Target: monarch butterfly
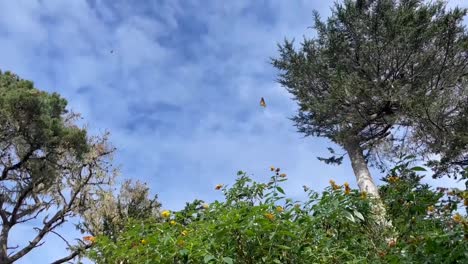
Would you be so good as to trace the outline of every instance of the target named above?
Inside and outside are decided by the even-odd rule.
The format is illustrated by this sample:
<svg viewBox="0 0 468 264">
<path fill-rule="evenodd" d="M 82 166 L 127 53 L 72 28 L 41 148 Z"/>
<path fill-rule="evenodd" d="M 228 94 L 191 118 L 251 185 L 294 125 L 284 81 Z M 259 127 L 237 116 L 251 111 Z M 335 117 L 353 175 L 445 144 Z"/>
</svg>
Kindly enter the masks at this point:
<svg viewBox="0 0 468 264">
<path fill-rule="evenodd" d="M 87 241 L 92 243 L 96 241 L 96 238 L 93 236 L 86 236 L 82 238 L 84 239 L 82 240 Z"/>
<path fill-rule="evenodd" d="M 264 98 L 262 97 L 260 101 L 260 106 L 265 107 L 266 107 L 266 104 Z"/>
</svg>

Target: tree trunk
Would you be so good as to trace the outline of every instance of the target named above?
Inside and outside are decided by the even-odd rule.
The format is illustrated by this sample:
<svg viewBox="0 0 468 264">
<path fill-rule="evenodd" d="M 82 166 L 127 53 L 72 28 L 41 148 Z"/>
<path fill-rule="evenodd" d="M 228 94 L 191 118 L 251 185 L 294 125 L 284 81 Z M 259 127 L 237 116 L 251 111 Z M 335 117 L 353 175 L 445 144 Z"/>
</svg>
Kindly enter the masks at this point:
<svg viewBox="0 0 468 264">
<path fill-rule="evenodd" d="M 3 222 L 3 223 L 0 234 L 0 263 L 6 263 L 4 264 L 10 263 L 10 261 L 8 255 L 8 237 L 11 226 L 10 225 L 8 222 Z"/>
<path fill-rule="evenodd" d="M 363 151 L 359 144 L 359 141 L 355 139 L 349 139 L 345 142 L 344 147 L 348 154 L 351 161 L 351 163 L 359 188 L 362 192 L 364 191 L 372 195 L 376 198 L 380 198 L 378 191 L 378 189 L 373 180 L 364 157 Z"/>
<path fill-rule="evenodd" d="M 350 138 L 344 143 L 344 147 L 348 154 L 350 158 L 352 167 L 360 190 L 367 193 L 372 197 L 375 198 L 373 206 L 373 211 L 376 217 L 377 223 L 383 228 L 392 228 L 392 223 L 386 220 L 386 212 L 385 207 L 381 199 L 379 194 L 378 189 L 372 178 L 359 141 L 355 138 Z"/>
</svg>

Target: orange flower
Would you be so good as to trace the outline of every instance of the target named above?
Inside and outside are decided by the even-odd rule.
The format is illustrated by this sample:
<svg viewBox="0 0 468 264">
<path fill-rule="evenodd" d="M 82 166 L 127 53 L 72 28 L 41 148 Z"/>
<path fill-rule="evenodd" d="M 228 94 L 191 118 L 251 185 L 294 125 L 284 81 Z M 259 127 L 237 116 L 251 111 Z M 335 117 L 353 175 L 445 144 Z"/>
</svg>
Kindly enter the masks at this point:
<svg viewBox="0 0 468 264">
<path fill-rule="evenodd" d="M 457 213 L 453 216 L 453 220 L 457 223 L 461 223 L 463 221 L 463 217 L 458 213 Z"/>
<path fill-rule="evenodd" d="M 283 173 L 279 175 L 280 177 L 285 178 L 287 175 L 284 173 Z"/>
<path fill-rule="evenodd" d="M 361 192 L 360 198 L 362 199 L 366 199 L 367 197 L 367 192 L 363 191 L 364 192 Z"/>
<path fill-rule="evenodd" d="M 345 188 L 345 194 L 350 194 L 351 190 L 350 186 L 349 188 L 349 183 L 345 182 L 344 184 Z"/>
<path fill-rule="evenodd" d="M 223 186 L 223 184 L 219 184 L 215 186 L 216 191 L 217 190 L 220 190 Z"/>
<path fill-rule="evenodd" d="M 341 188 L 341 186 L 337 185 L 334 180 L 330 180 L 329 182 L 333 190 L 337 190 Z"/>
<path fill-rule="evenodd" d="M 83 237 L 83 240 L 89 242 L 94 243 L 96 240 L 97 239 L 93 236 L 87 236 Z"/>
<path fill-rule="evenodd" d="M 268 213 L 264 214 L 265 217 L 270 220 L 273 221 L 275 217 L 274 215 L 270 213 Z"/>
<path fill-rule="evenodd" d="M 273 171 L 275 170 L 275 167 L 274 166 L 270 166 L 270 170 Z"/>
<path fill-rule="evenodd" d="M 393 183 L 395 183 L 399 181 L 399 178 L 395 176 L 392 176 L 388 178 L 388 182 Z"/>
</svg>

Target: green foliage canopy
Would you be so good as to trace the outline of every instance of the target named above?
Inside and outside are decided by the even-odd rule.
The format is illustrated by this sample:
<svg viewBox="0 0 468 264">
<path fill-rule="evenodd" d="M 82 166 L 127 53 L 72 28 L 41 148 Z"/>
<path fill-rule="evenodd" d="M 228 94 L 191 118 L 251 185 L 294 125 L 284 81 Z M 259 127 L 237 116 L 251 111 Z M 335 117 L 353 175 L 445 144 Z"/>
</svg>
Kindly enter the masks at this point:
<svg viewBox="0 0 468 264">
<path fill-rule="evenodd" d="M 382 186 L 381 192 L 389 217 L 393 221 L 398 232 L 390 242 L 377 224 L 371 209 L 370 198 L 356 190 L 352 190 L 346 182 L 342 187 L 333 182 L 320 194 L 305 188 L 308 198 L 304 201 L 294 201 L 286 197 L 281 185 L 287 178 L 276 173 L 267 183 L 254 182 L 242 171 L 231 188 L 225 186 L 221 189 L 225 196 L 225 202 L 216 201 L 208 205 L 198 200 L 188 204 L 181 212 L 167 212 L 165 221 L 161 222 L 151 219 L 129 221 L 117 242 L 106 236 L 99 236 L 89 256 L 98 263 L 301 263 L 461 263 L 468 259 L 468 222 L 466 218 L 454 212 L 468 193 L 459 191 L 451 194 L 451 201 L 443 200 L 444 193 L 433 190 L 420 182 L 420 178 L 412 170 L 402 166 L 398 176 L 386 177 L 387 185 Z"/>
<path fill-rule="evenodd" d="M 382 150 L 383 142 L 391 145 L 384 152 L 389 155 L 396 152 L 396 148 L 421 154 L 440 154 L 442 163 L 432 166 L 440 173 L 447 172 L 452 165 L 467 165 L 466 159 L 468 140 L 465 127 L 467 121 L 468 83 L 468 34 L 462 22 L 467 10 L 458 8 L 447 11 L 445 1 L 395 0 L 345 0 L 343 4 L 336 4 L 329 19 L 323 22 L 315 12 L 315 28 L 317 37 L 303 40 L 298 51 L 290 40 L 279 46 L 280 56 L 272 60 L 273 65 L 281 71 L 279 81 L 295 98 L 299 106 L 299 113 L 293 119 L 299 131 L 307 136 L 326 137 L 346 148 L 346 141 L 355 140 L 365 152 L 368 159 L 377 163 L 375 153 Z M 329 161 L 342 161 L 336 158 Z"/>
<path fill-rule="evenodd" d="M 0 263 L 13 263 L 42 244 L 44 238 L 50 234 L 59 234 L 54 231 L 71 217 L 80 216 L 89 209 L 88 205 L 100 191 L 111 183 L 115 172 L 108 162 L 113 149 L 108 146 L 106 136 L 101 138 L 87 136 L 86 130 L 74 124 L 78 116 L 66 110 L 67 101 L 55 93 L 51 94 L 37 90 L 30 81 L 24 80 L 9 72 L 0 73 L 0 215 L 1 221 L 0 244 Z M 10 232 L 13 227 L 33 221 L 39 219 L 40 225 L 35 228 L 30 242 L 23 246 L 10 244 Z M 76 246 L 69 244 L 70 254 L 54 263 L 62 263 L 75 257 L 89 246 L 80 241 Z"/>
</svg>

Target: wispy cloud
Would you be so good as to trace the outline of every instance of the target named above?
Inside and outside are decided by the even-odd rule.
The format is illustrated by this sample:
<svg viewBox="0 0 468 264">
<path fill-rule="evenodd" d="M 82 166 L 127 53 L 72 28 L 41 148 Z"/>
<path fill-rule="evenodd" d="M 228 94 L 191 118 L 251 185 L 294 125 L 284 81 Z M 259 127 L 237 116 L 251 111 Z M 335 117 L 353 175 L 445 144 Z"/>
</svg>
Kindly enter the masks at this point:
<svg viewBox="0 0 468 264">
<path fill-rule="evenodd" d="M 312 10 L 317 9 L 324 17 L 328 16 L 332 1 L 155 1 L 47 0 L 0 1 L 0 59 L 0 69 L 13 71 L 23 77 L 34 81 L 40 89 L 58 92 L 68 99 L 70 107 L 83 115 L 93 134 L 111 130 L 113 143 L 118 149 L 116 160 L 122 167 L 123 176 L 146 181 L 168 209 L 179 209 L 188 201 L 199 198 L 211 201 L 222 197 L 212 189 L 216 183 L 232 183 L 238 169 L 252 173 L 257 180 L 269 178 L 268 166 L 273 165 L 281 167 L 290 177 L 286 190 L 293 196 L 300 197 L 301 185 L 308 184 L 319 190 L 325 186 L 330 178 L 352 182 L 354 177 L 348 163 L 338 167 L 326 166 L 316 160 L 316 155 L 326 155 L 327 141 L 323 139 L 303 138 L 287 118 L 294 115 L 296 108 L 288 93 L 275 82 L 275 72 L 269 62 L 269 58 L 277 55 L 277 43 L 285 38 L 301 40 L 303 35 L 311 36 Z M 30 263 L 34 260 L 45 263 L 66 252 L 57 252 L 59 240 L 50 237 L 44 247 L 20 263 Z M 259 97 L 265 97 L 268 106 L 265 110 L 258 106 Z M 17 234 L 27 235 L 32 230 L 25 225 Z M 458 4 L 468 6 L 464 1 L 458 0 Z"/>
</svg>

